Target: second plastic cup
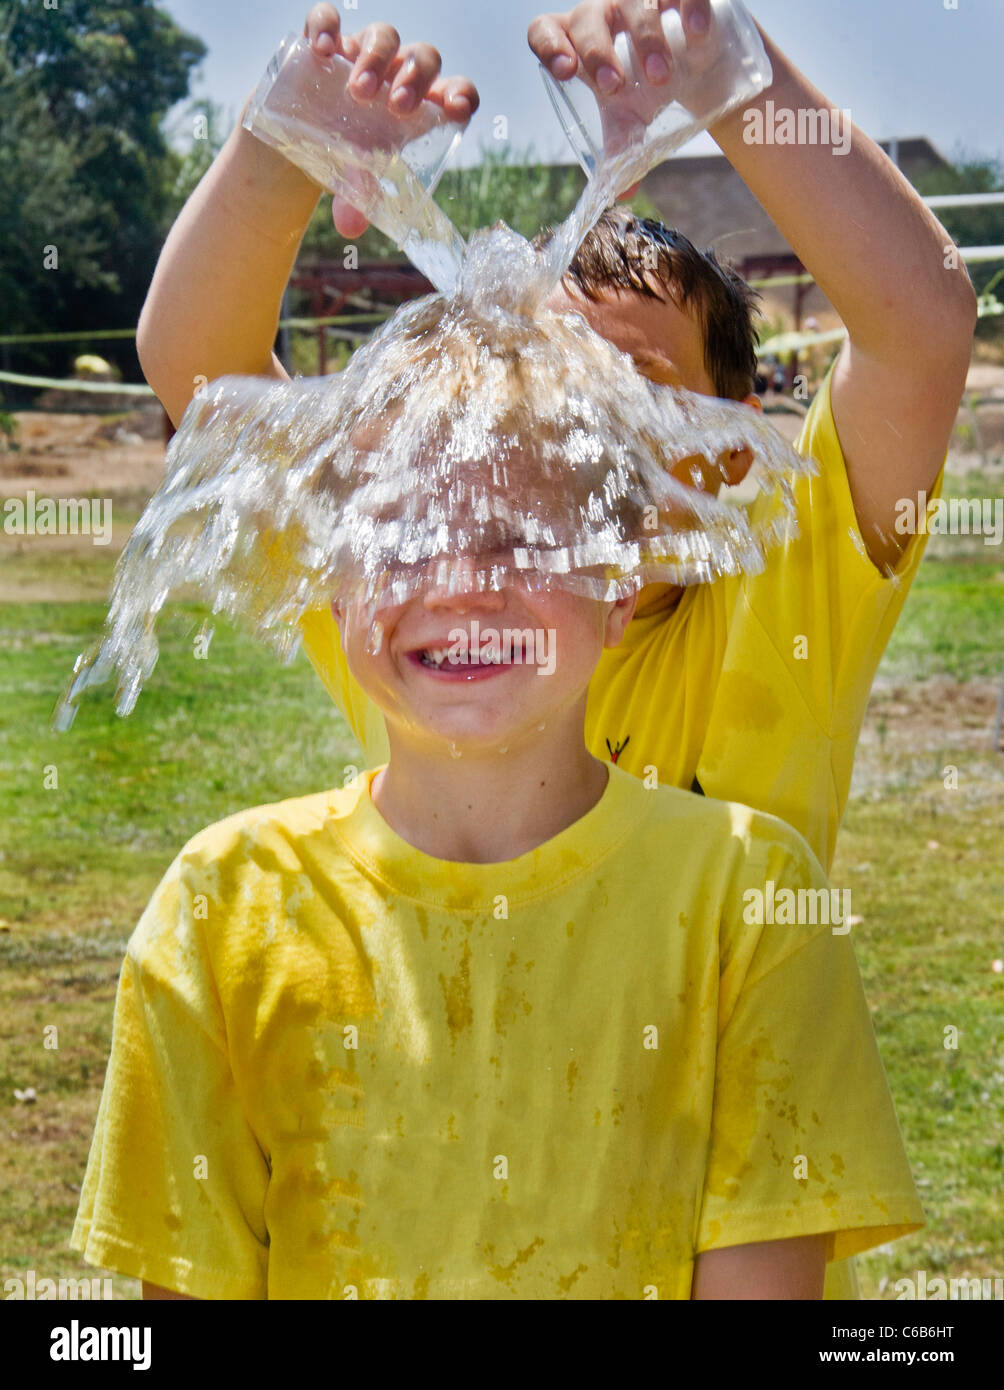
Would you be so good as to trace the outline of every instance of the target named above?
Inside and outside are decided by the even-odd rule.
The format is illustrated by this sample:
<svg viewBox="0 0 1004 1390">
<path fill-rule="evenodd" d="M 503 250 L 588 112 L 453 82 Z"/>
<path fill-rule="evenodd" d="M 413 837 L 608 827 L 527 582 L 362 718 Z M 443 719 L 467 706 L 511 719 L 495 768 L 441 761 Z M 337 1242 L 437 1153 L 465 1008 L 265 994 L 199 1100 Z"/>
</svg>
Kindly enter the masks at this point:
<svg viewBox="0 0 1004 1390">
<path fill-rule="evenodd" d="M 605 168 L 612 176 L 619 194 L 694 136 L 734 108 L 748 102 L 771 85 L 773 75 L 771 64 L 753 19 L 738 0 L 711 0 L 711 29 L 703 41 L 687 43 L 678 10 L 666 10 L 661 16 L 663 31 L 672 54 L 670 79 L 659 86 L 648 81 L 634 47 L 623 30 L 615 37 L 614 50 L 626 76 L 625 85 L 608 97 L 580 75 L 560 83 L 542 64 L 541 71 L 547 92 L 578 160 L 590 179 Z"/>
</svg>

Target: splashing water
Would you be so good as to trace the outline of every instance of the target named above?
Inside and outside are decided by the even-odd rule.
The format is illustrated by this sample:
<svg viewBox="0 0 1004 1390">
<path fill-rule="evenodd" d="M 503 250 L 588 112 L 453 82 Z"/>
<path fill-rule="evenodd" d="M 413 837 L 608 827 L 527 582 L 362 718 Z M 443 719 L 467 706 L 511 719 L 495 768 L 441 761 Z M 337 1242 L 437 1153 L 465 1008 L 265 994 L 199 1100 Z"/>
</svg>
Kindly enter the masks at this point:
<svg viewBox="0 0 1004 1390">
<path fill-rule="evenodd" d="M 369 656 L 375 657 L 381 650 L 384 631 L 384 625 L 380 621 L 375 619 L 371 625 L 366 646 L 366 651 Z"/>
<path fill-rule="evenodd" d="M 379 608 L 406 602 L 433 586 L 450 593 L 553 584 L 596 599 L 619 599 L 648 583 L 689 584 L 764 567 L 766 551 L 793 529 L 792 477 L 815 470 L 749 407 L 652 383 L 579 316 L 555 313 L 546 304 L 585 234 L 611 199 L 607 175 L 590 182 L 571 216 L 539 250 L 503 224 L 474 233 L 458 268 L 446 253 L 445 291 L 404 305 L 336 376 L 279 383 L 237 376 L 221 377 L 191 402 L 167 453 L 167 476 L 138 521 L 117 566 L 104 637 L 79 658 L 52 723 L 68 729 L 83 691 L 116 672 L 118 714 L 129 714 L 157 659 L 156 620 L 167 599 L 188 585 L 217 612 L 244 622 L 288 663 L 300 645 L 299 618 L 337 600 L 356 607 L 371 625 L 368 653 L 380 651 Z M 730 450 L 750 448 L 759 485 L 769 498 L 755 525 L 742 507 L 670 477 L 671 466 L 703 459 L 722 472 Z"/>
</svg>

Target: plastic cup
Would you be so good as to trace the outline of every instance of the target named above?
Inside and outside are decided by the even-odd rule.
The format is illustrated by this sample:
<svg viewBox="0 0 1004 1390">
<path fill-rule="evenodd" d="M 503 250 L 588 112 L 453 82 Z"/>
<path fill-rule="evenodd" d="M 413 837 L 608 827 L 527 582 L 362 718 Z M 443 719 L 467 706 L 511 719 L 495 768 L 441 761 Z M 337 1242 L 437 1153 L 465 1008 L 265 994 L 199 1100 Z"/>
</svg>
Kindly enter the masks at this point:
<svg viewBox="0 0 1004 1390">
<path fill-rule="evenodd" d="M 285 38 L 270 63 L 246 111 L 242 126 L 297 166 L 318 185 L 354 206 L 365 218 L 410 253 L 416 242 L 427 245 L 438 243 L 446 247 L 448 262 L 464 247 L 462 239 L 431 197 L 467 126 L 449 118 L 442 107 L 426 98 L 410 114 L 398 114 L 390 105 L 387 85 L 370 103 L 357 102 L 347 87 L 353 64 L 340 55 L 319 58 L 303 35 L 290 34 Z"/>
<path fill-rule="evenodd" d="M 774 76 L 763 42 L 750 14 L 738 0 L 711 0 L 711 25 L 704 39 L 687 43 L 678 10 L 666 10 L 660 19 L 671 54 L 669 80 L 657 86 L 646 79 L 641 60 L 625 31 L 617 34 L 613 47 L 626 76 L 625 84 L 610 96 L 603 93 L 582 75 L 560 82 L 541 64 L 541 72 L 549 97 L 578 160 L 589 179 L 605 175 L 614 185 L 614 194 L 621 193 L 694 136 L 733 109 L 750 101 L 770 85 Z"/>
</svg>

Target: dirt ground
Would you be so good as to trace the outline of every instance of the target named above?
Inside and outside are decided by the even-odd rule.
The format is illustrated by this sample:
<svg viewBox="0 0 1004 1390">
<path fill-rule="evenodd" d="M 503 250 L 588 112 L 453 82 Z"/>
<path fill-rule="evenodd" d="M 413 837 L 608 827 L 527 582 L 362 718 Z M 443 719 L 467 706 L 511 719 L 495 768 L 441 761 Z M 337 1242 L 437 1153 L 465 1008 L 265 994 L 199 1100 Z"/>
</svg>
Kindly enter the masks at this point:
<svg viewBox="0 0 1004 1390">
<path fill-rule="evenodd" d="M 990 747 L 1000 684 L 1000 678 L 974 678 L 962 683 L 941 674 L 921 680 L 891 679 L 880 674 L 875 679 L 858 743 L 851 794 L 866 799 L 880 799 L 892 788 L 918 784 L 931 776 L 944 777 L 944 767 L 964 754 L 968 795 L 971 801 L 977 786 L 1000 799 L 1000 754 Z M 952 751 L 946 760 L 940 756 L 949 746 Z"/>
<path fill-rule="evenodd" d="M 30 487 L 37 493 L 73 497 L 96 495 L 141 506 L 163 479 L 165 414 L 157 402 L 132 410 L 128 396 L 121 398 L 123 412 L 114 415 L 26 412 L 17 413 L 19 450 L 0 450 L 0 497 L 23 496 Z M 980 441 L 973 436 L 973 411 L 961 408 L 950 464 L 951 471 L 961 473 L 984 463 L 984 453 L 1004 468 L 1004 366 L 974 362 L 967 383 L 967 395 L 974 393 L 982 399 L 975 413 Z M 772 424 L 787 438 L 793 440 L 800 430 L 801 415 L 782 408 L 780 399 L 768 395 L 766 402 Z"/>
<path fill-rule="evenodd" d="M 30 487 L 38 494 L 81 497 L 90 493 L 119 499 L 124 496 L 148 498 L 160 483 L 164 472 L 164 413 L 159 403 L 111 417 L 95 414 L 16 412 L 18 450 L 0 452 L 0 497 L 23 496 Z"/>
</svg>

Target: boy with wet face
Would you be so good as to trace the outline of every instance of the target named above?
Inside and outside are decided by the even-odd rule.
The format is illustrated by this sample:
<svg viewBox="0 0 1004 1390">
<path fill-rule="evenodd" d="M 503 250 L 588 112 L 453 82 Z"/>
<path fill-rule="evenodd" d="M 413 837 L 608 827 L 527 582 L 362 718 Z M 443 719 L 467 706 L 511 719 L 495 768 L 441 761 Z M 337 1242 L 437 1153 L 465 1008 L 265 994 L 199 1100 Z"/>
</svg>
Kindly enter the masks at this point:
<svg viewBox="0 0 1004 1390">
<path fill-rule="evenodd" d="M 89 1261 L 143 1279 L 148 1294 L 204 1298 L 820 1298 L 826 1260 L 886 1242 L 923 1224 L 848 936 L 825 925 L 782 925 L 750 917 L 749 898 L 824 887 L 826 879 L 806 843 L 786 824 L 759 811 L 643 781 L 589 753 L 583 736 L 589 685 L 601 653 L 621 641 L 636 599 L 602 602 L 550 585 L 465 589 L 464 570 L 379 614 L 379 645 L 351 607 L 335 611 L 352 676 L 385 717 L 391 758 L 346 788 L 249 810 L 202 831 L 176 856 L 131 939 L 116 1001 L 112 1053 L 72 1243 Z M 446 668 L 423 659 L 475 622 L 499 628 L 552 631 L 556 668 L 548 676 L 521 662 Z"/>
</svg>

